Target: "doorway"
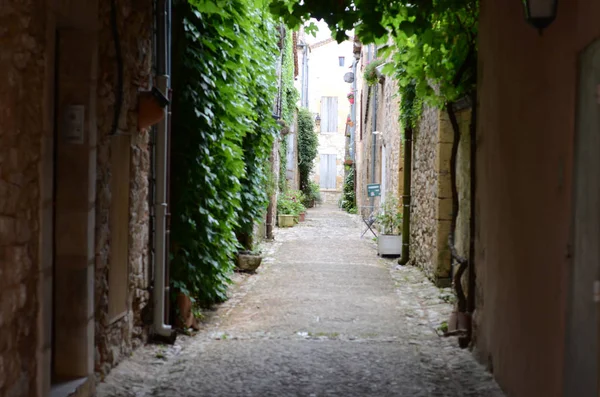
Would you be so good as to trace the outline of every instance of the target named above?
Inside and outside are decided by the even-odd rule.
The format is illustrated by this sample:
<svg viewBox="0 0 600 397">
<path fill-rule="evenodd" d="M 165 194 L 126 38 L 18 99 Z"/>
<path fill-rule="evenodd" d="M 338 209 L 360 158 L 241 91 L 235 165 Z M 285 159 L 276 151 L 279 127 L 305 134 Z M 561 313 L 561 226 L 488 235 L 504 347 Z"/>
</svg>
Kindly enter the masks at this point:
<svg viewBox="0 0 600 397">
<path fill-rule="evenodd" d="M 577 118 L 574 163 L 572 240 L 572 261 L 567 308 L 567 322 L 564 369 L 565 375 L 563 396 L 568 397 L 574 396 L 583 397 L 598 395 L 598 353 L 600 285 L 600 248 L 598 243 L 600 238 L 600 179 L 600 133 L 600 43 L 600 39 L 584 50 L 580 57 Z"/>
</svg>

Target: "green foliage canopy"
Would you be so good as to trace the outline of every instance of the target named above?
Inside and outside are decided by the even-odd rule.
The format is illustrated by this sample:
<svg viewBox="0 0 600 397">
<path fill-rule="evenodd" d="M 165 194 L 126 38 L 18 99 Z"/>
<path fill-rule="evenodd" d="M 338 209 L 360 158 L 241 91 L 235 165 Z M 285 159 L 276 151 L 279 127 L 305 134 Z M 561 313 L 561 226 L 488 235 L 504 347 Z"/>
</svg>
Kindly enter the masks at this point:
<svg viewBox="0 0 600 397">
<path fill-rule="evenodd" d="M 383 46 L 380 56 L 384 59 L 391 55 L 393 60 L 384 67 L 384 73 L 396 75 L 402 87 L 414 81 L 418 97 L 434 104 L 442 104 L 456 99 L 472 91 L 475 85 L 477 23 L 479 6 L 478 0 L 426 0 L 417 2 L 406 0 L 272 0 L 270 6 L 273 13 L 281 17 L 291 26 L 298 26 L 311 18 L 322 19 L 329 25 L 339 42 L 347 39 L 346 31 L 353 30 L 363 43 L 376 43 Z"/>
</svg>

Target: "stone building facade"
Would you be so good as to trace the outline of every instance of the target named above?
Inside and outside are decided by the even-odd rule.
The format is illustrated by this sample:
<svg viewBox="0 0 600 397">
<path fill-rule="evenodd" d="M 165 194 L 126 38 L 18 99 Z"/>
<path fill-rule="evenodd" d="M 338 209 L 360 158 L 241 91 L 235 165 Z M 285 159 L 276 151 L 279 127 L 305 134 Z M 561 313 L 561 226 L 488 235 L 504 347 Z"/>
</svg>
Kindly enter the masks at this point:
<svg viewBox="0 0 600 397">
<path fill-rule="evenodd" d="M 0 103 L 0 336 L 0 396 L 19 396 L 32 395 L 37 392 L 38 363 L 39 345 L 46 342 L 40 328 L 41 320 L 37 313 L 43 299 L 39 282 L 49 270 L 42 262 L 39 237 L 41 228 L 40 158 L 42 153 L 42 135 L 45 129 L 51 128 L 42 116 L 44 112 L 45 56 L 45 16 L 43 11 L 36 8 L 33 1 L 8 0 L 0 8 Z"/>
<path fill-rule="evenodd" d="M 118 25 L 123 58 L 123 103 L 116 136 L 112 136 L 117 70 L 110 22 L 110 2 L 100 3 L 98 106 L 98 147 L 96 225 L 95 298 L 96 326 L 95 372 L 99 378 L 107 374 L 110 369 L 146 339 L 148 328 L 144 326 L 141 316 L 142 310 L 149 302 L 149 204 L 148 200 L 150 163 L 149 130 L 139 131 L 137 125 L 137 96 L 139 91 L 148 89 L 152 84 L 152 8 L 143 3 L 132 1 L 121 1 L 119 5 Z M 110 285 L 125 283 L 125 294 L 118 297 L 122 302 L 112 304 Z M 120 266 L 117 276 L 110 277 L 111 266 Z M 114 241 L 117 228 L 124 241 Z"/>
<path fill-rule="evenodd" d="M 311 179 L 321 187 L 321 198 L 323 202 L 337 204 L 341 197 L 344 181 L 344 165 L 346 150 L 347 119 L 350 114 L 350 104 L 347 96 L 352 86 L 344 81 L 344 75 L 352 69 L 353 57 L 352 53 L 353 42 L 348 40 L 338 44 L 331 36 L 329 31 L 326 27 L 321 27 L 316 39 L 309 35 L 303 36 L 309 49 L 306 59 L 307 67 L 299 70 L 298 81 L 306 81 L 305 103 L 312 114 L 319 117 L 320 121 L 316 127 L 319 137 L 318 151 Z M 303 77 L 304 73 L 308 73 L 308 78 Z"/>
<path fill-rule="evenodd" d="M 356 148 L 356 191 L 357 205 L 361 211 L 371 211 L 369 207 L 373 205 L 377 208 L 381 205 L 382 198 L 391 195 L 398 199 L 402 197 L 403 179 L 403 154 L 402 129 L 399 122 L 400 102 L 399 89 L 397 81 L 390 77 L 382 76 L 377 84 L 370 86 L 361 78 L 361 88 L 358 94 L 360 102 L 357 112 Z M 371 200 L 367 194 L 367 186 L 371 183 L 379 183 L 381 187 L 381 196 Z M 373 58 L 368 47 L 364 47 L 358 73 L 364 73 L 364 68 Z M 373 134 L 374 127 L 378 134 Z"/>
<path fill-rule="evenodd" d="M 137 93 L 152 86 L 152 4 L 136 0 L 119 1 L 115 13 L 123 59 L 122 111 L 115 136 L 112 126 L 117 99 L 117 64 L 109 0 L 51 0 L 41 1 L 5 0 L 0 7 L 0 333 L 0 396 L 47 396 L 51 390 L 58 395 L 92 395 L 96 381 L 121 359 L 146 338 L 148 329 L 143 323 L 141 314 L 149 299 L 149 176 L 150 168 L 149 131 L 139 130 L 137 124 Z"/>
<path fill-rule="evenodd" d="M 452 209 L 452 191 L 450 169 L 451 152 L 454 139 L 452 126 L 446 112 L 425 105 L 420 121 L 413 138 L 413 162 L 411 192 L 411 218 L 410 259 L 412 263 L 422 268 L 428 276 L 439 286 L 447 286 L 451 285 L 452 263 L 448 239 L 451 231 Z M 467 256 L 469 245 L 470 193 L 470 173 L 469 138 L 470 110 L 463 109 L 456 112 L 461 138 L 457 155 L 457 192 L 459 196 L 459 209 L 455 234 L 455 245 L 460 255 Z"/>
</svg>

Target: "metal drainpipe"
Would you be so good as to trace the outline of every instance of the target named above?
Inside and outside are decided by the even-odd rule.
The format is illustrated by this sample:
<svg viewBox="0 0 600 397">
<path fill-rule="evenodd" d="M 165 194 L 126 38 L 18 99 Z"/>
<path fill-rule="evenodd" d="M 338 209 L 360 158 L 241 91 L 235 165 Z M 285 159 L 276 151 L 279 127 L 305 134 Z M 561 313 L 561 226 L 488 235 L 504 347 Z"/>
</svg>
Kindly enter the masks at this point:
<svg viewBox="0 0 600 397">
<path fill-rule="evenodd" d="M 353 65 L 353 73 L 354 79 L 352 85 L 352 92 L 355 96 L 355 100 L 351 107 L 351 118 L 353 125 L 350 132 L 351 133 L 350 144 L 350 157 L 354 162 L 355 156 L 355 138 L 357 122 L 356 121 L 356 102 L 357 82 L 356 75 L 357 69 L 358 59 L 355 58 Z"/>
<path fill-rule="evenodd" d="M 411 196 L 411 182 L 412 160 L 413 127 L 407 126 L 405 132 L 404 147 L 405 151 L 404 156 L 404 174 L 403 199 L 403 218 L 402 241 L 402 255 L 398 262 L 401 265 L 406 265 L 409 260 L 410 232 L 410 218 Z"/>
<path fill-rule="evenodd" d="M 376 162 L 376 158 L 377 150 L 376 152 L 377 140 L 377 135 L 373 133 L 373 132 L 377 131 L 377 114 L 378 104 L 377 100 L 378 94 L 378 84 L 375 84 L 374 87 L 373 104 L 372 123 L 373 148 L 372 149 L 372 183 L 376 183 L 376 168 L 375 170 Z M 372 60 L 376 59 L 377 55 L 377 48 L 373 45 L 372 56 Z M 375 197 L 370 197 L 370 203 L 371 207 L 374 207 L 374 203 Z M 369 46 L 369 54 L 371 54 L 370 48 Z"/>
<path fill-rule="evenodd" d="M 303 63 L 302 86 L 302 99 L 301 104 L 303 107 L 308 108 L 308 46 L 306 43 L 302 45 L 303 47 Z"/>
<path fill-rule="evenodd" d="M 156 185 L 155 202 L 156 230 L 154 236 L 155 253 L 153 295 L 153 332 L 160 336 L 172 338 L 174 332 L 169 325 L 165 324 L 165 296 L 169 291 L 165 288 L 166 278 L 166 234 L 167 196 L 167 139 L 169 118 L 168 111 L 164 119 L 157 125 L 156 148 Z M 169 49 L 167 45 L 168 39 L 167 26 L 168 14 L 170 0 L 159 0 L 158 4 L 157 49 L 157 70 L 156 83 L 161 92 L 168 93 L 170 89 L 170 79 L 168 74 L 168 57 Z"/>
<path fill-rule="evenodd" d="M 377 100 L 378 89 L 378 85 L 374 85 L 373 103 L 372 124 L 372 168 L 371 177 L 372 183 L 376 183 L 376 156 L 377 152 L 376 148 L 377 144 L 377 135 L 373 133 L 373 132 L 377 131 L 377 109 L 378 105 Z M 375 198 L 370 196 L 370 206 L 373 207 Z"/>
</svg>

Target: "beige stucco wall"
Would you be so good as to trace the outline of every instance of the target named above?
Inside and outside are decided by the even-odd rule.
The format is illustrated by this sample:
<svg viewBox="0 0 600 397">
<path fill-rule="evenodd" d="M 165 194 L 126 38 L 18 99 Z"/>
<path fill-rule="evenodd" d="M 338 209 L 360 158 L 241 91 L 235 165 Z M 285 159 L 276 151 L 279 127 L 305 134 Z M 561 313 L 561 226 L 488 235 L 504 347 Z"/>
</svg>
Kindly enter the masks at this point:
<svg viewBox="0 0 600 397">
<path fill-rule="evenodd" d="M 592 0 L 559 3 L 557 19 L 541 35 L 524 21 L 520 2 L 482 2 L 480 16 L 479 61 L 479 94 L 478 128 L 476 268 L 477 272 L 476 356 L 491 367 L 500 385 L 511 396 L 562 396 L 564 370 L 567 366 L 564 348 L 569 270 L 573 267 L 570 230 L 572 220 L 573 168 L 573 145 L 576 125 L 578 66 L 580 53 L 600 35 L 597 17 L 600 13 L 600 3 Z M 588 289 L 591 298 L 591 279 Z"/>
</svg>

